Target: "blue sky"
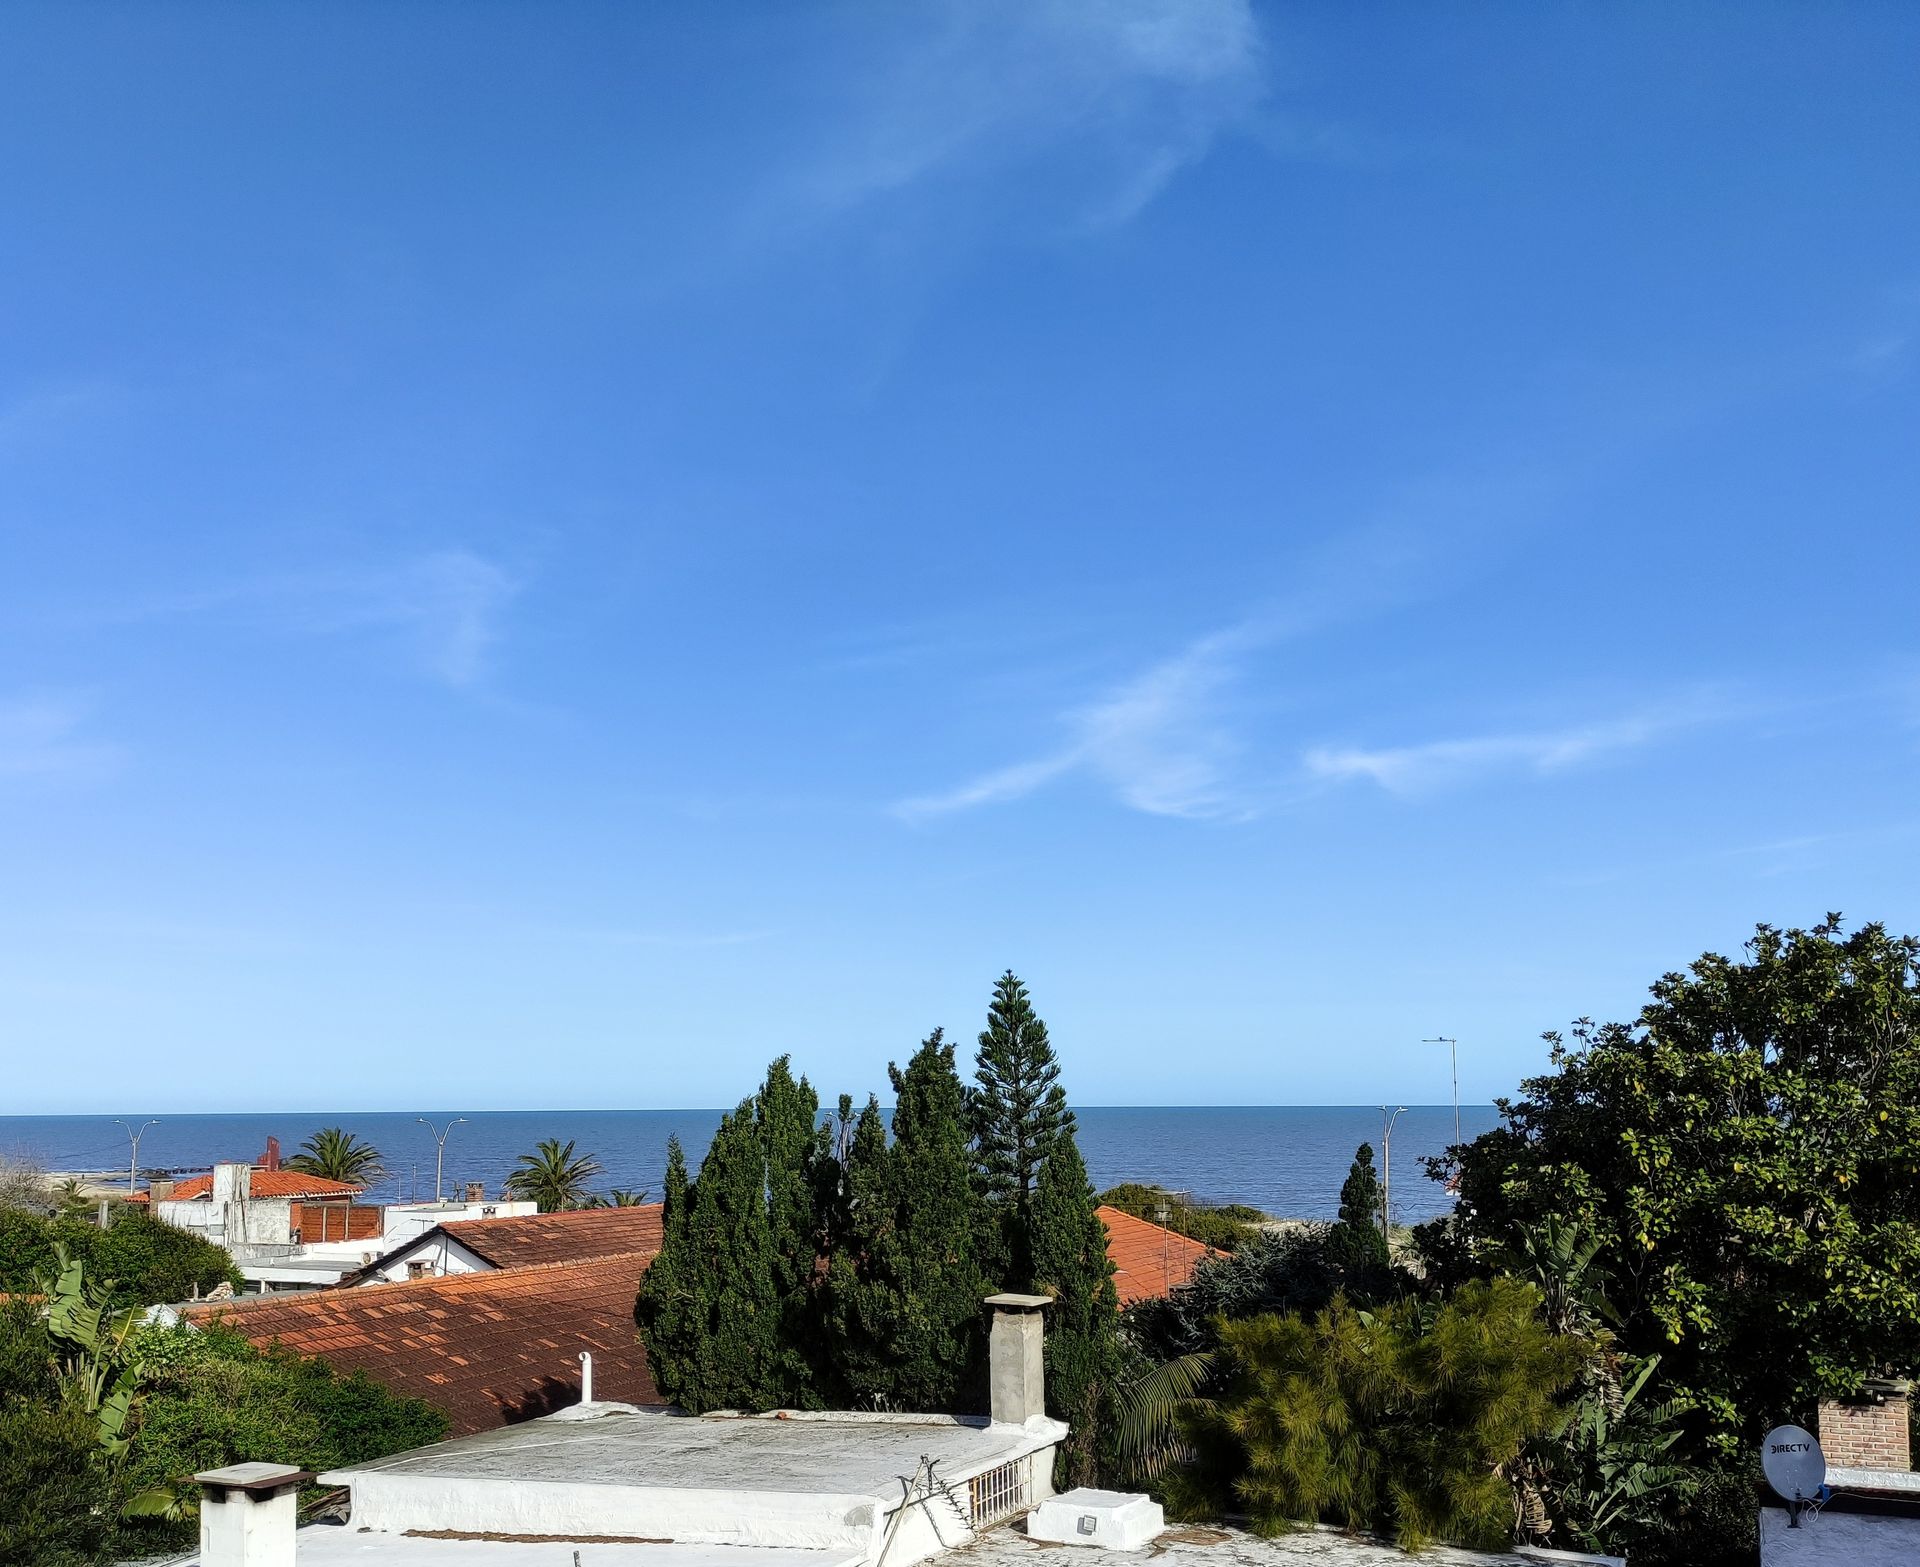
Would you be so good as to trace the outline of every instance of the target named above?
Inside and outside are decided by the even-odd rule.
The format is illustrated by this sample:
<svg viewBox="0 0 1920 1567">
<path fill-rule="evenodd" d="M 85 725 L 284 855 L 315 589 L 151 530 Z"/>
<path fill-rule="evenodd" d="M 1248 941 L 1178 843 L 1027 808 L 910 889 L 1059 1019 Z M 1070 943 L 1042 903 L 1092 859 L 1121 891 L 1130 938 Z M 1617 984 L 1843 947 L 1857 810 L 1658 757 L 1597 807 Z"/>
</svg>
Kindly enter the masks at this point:
<svg viewBox="0 0 1920 1567">
<path fill-rule="evenodd" d="M 890 6 L 440 5 L 14 7 L 0 94 L 0 1029 L 6 1111 L 729 1103 L 783 1050 L 829 1089 L 867 1090 L 936 1023 L 970 1041 L 1002 967 L 1029 979 L 1083 1103 L 1438 1101 L 1448 1092 L 1433 1033 L 1459 1035 L 1468 1097 L 1507 1092 L 1569 1018 L 1628 1013 L 1660 971 L 1827 910 L 1918 928 L 1920 290 L 1920 11 L 1910 6 L 1247 6 L 1227 0 Z"/>
</svg>

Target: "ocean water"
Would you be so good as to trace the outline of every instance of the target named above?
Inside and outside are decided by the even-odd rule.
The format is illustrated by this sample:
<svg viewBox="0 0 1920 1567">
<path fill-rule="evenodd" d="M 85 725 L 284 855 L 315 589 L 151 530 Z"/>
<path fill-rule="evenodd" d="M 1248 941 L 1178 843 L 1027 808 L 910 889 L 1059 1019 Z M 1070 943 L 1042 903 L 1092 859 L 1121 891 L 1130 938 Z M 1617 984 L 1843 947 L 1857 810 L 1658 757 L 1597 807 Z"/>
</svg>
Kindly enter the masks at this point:
<svg viewBox="0 0 1920 1567">
<path fill-rule="evenodd" d="M 1246 1203 L 1278 1216 L 1330 1220 L 1337 1210 L 1338 1192 L 1359 1142 L 1372 1142 L 1379 1165 L 1382 1114 L 1373 1106 L 1253 1106 L 1249 1107 L 1090 1107 L 1077 1109 L 1080 1143 L 1096 1188 L 1130 1180 L 1159 1184 L 1209 1201 Z M 720 1110 L 471 1112 L 447 1136 L 443 1186 L 450 1195 L 465 1181 L 481 1181 L 493 1195 L 520 1155 L 544 1138 L 572 1139 L 605 1168 L 597 1184 L 645 1189 L 658 1198 L 668 1137 L 678 1135 L 691 1165 L 696 1164 L 721 1116 Z M 145 1132 L 139 1152 L 142 1172 L 204 1170 L 217 1160 L 255 1158 L 274 1134 L 288 1156 L 319 1126 L 341 1125 L 381 1150 L 389 1175 L 368 1197 L 386 1201 L 433 1195 L 435 1142 L 413 1114 L 385 1112 L 169 1115 Z M 127 1168 L 128 1135 L 107 1116 L 0 1117 L 0 1153 L 28 1157 L 50 1169 L 98 1171 Z M 1454 1138 L 1451 1105 L 1411 1107 L 1398 1118 L 1393 1138 L 1393 1213 L 1397 1222 L 1417 1223 L 1447 1210 L 1452 1200 L 1421 1172 L 1420 1156 L 1440 1153 Z M 1460 1110 L 1462 1134 L 1468 1139 L 1496 1124 L 1492 1106 L 1467 1105 Z M 462 1112 L 432 1112 L 436 1126 Z"/>
</svg>

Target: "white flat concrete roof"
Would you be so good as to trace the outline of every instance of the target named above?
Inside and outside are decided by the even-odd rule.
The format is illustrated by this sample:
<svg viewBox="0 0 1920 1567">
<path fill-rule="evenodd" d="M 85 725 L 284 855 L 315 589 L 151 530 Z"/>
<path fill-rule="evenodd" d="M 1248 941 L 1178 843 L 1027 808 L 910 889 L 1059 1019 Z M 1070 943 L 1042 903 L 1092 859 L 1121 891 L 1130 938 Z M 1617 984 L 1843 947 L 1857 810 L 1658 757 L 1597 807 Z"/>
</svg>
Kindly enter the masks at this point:
<svg viewBox="0 0 1920 1567">
<path fill-rule="evenodd" d="M 991 1530 L 973 1543 L 950 1554 L 953 1567 L 1140 1567 L 1151 1560 L 1153 1567 L 1410 1567 L 1539 1567 L 1538 1560 L 1515 1554 L 1474 1552 L 1440 1546 L 1410 1558 L 1392 1545 L 1352 1537 L 1331 1529 L 1317 1528 L 1274 1538 L 1260 1538 L 1239 1530 L 1174 1524 L 1153 1545 L 1148 1553 L 1114 1551 L 1095 1546 L 1050 1544 L 1030 1539 L 1015 1526 Z"/>
<path fill-rule="evenodd" d="M 590 1540 L 544 1541 L 432 1538 L 358 1531 L 349 1526 L 316 1525 L 298 1530 L 295 1536 L 297 1567 L 571 1567 L 577 1557 L 580 1567 L 855 1567 L 860 1553 L 687 1544 L 648 1544 Z M 200 1567 L 197 1554 L 171 1567 Z"/>
<path fill-rule="evenodd" d="M 1039 1419 L 1022 1426 L 938 1417 L 847 1413 L 693 1417 L 617 1404 L 576 1410 L 327 1473 L 322 1482 L 351 1487 L 351 1525 L 396 1535 L 445 1533 L 645 1540 L 845 1553 L 866 1560 L 924 1459 L 934 1462 L 939 1501 L 922 1503 L 912 1529 L 938 1544 L 954 1543 L 970 1528 L 971 1502 L 966 1481 L 1006 1465 L 1022 1464 L 1022 1489 L 1066 1432 L 1060 1422 Z M 928 1552 L 912 1544 L 898 1553 L 902 1567 Z"/>
<path fill-rule="evenodd" d="M 1059 1440 L 1059 1432 L 936 1417 L 908 1417 L 846 1413 L 781 1417 L 684 1416 L 661 1410 L 643 1410 L 578 1421 L 541 1419 L 470 1436 L 321 1476 L 327 1484 L 353 1485 L 365 1476 L 555 1483 L 677 1489 L 817 1493 L 874 1497 L 892 1504 L 922 1456 L 934 1458 L 946 1478 L 975 1474 Z"/>
</svg>

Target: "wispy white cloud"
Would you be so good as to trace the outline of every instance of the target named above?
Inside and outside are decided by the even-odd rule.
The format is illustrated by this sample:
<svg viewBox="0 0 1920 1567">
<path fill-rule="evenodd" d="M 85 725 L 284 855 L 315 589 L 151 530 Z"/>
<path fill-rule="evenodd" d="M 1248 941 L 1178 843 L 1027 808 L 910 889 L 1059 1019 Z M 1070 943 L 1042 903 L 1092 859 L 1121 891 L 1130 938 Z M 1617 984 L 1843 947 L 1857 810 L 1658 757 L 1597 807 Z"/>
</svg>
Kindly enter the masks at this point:
<svg viewBox="0 0 1920 1567">
<path fill-rule="evenodd" d="M 1261 36 L 1249 0 L 948 0 L 912 9 L 910 28 L 884 29 L 863 11 L 859 77 L 844 121 L 792 179 L 789 200 L 814 212 L 842 212 L 934 180 L 996 179 L 1039 154 L 1073 172 L 1078 221 L 1122 222 L 1144 208 L 1180 170 L 1198 160 L 1224 131 L 1250 117 L 1265 91 Z"/>
<path fill-rule="evenodd" d="M 286 585 L 284 593 L 295 602 L 304 600 L 304 612 L 316 629 L 334 631 L 374 630 L 395 633 L 425 671 L 456 688 L 471 685 L 482 676 L 499 635 L 500 616 L 519 590 L 518 580 L 498 565 L 464 548 L 434 552 L 379 572 L 318 578 Z"/>
<path fill-rule="evenodd" d="M 88 705 L 71 698 L 40 696 L 0 701 L 0 779 L 79 781 L 97 779 L 115 770 L 122 758 L 121 748 L 87 734 Z"/>
<path fill-rule="evenodd" d="M 447 548 L 377 565 L 258 574 L 183 591 L 150 593 L 122 602 L 92 605 L 66 618 L 84 624 L 130 624 L 160 620 L 225 619 L 262 632 L 311 636 L 363 636 L 396 651 L 410 668 L 454 687 L 468 687 L 483 679 L 500 636 L 503 617 L 522 586 L 520 579 L 501 565 L 467 548 Z"/>
<path fill-rule="evenodd" d="M 1598 720 L 1547 730 L 1482 734 L 1386 748 L 1314 747 L 1305 754 L 1303 765 L 1309 777 L 1329 781 L 1368 781 L 1394 793 L 1418 794 L 1502 773 L 1547 777 L 1644 748 L 1683 732 L 1722 722 L 1736 713 L 1739 705 L 1714 695 L 1703 695 Z"/>
<path fill-rule="evenodd" d="M 1222 709 L 1247 656 L 1286 633 L 1284 621 L 1277 617 L 1238 625 L 1202 638 L 1065 718 L 1068 738 L 1057 750 L 984 773 L 949 791 L 899 802 L 894 812 L 907 820 L 919 820 L 1019 799 L 1069 774 L 1087 773 L 1101 780 L 1127 806 L 1154 815 L 1201 818 L 1235 815 L 1247 808 L 1229 781 L 1227 768 L 1238 746 Z"/>
</svg>

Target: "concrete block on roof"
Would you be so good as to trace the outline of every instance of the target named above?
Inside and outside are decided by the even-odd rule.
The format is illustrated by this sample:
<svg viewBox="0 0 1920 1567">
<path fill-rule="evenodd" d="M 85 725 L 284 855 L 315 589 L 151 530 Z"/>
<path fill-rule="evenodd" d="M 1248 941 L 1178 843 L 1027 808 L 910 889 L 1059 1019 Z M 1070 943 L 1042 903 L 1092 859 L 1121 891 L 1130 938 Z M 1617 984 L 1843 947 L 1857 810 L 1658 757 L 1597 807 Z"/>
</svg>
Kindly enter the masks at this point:
<svg viewBox="0 0 1920 1567">
<path fill-rule="evenodd" d="M 1144 1494 L 1078 1488 L 1041 1502 L 1027 1517 L 1028 1537 L 1052 1543 L 1098 1546 L 1114 1550 L 1137 1551 L 1145 1548 L 1166 1529 L 1163 1507 Z"/>
</svg>

